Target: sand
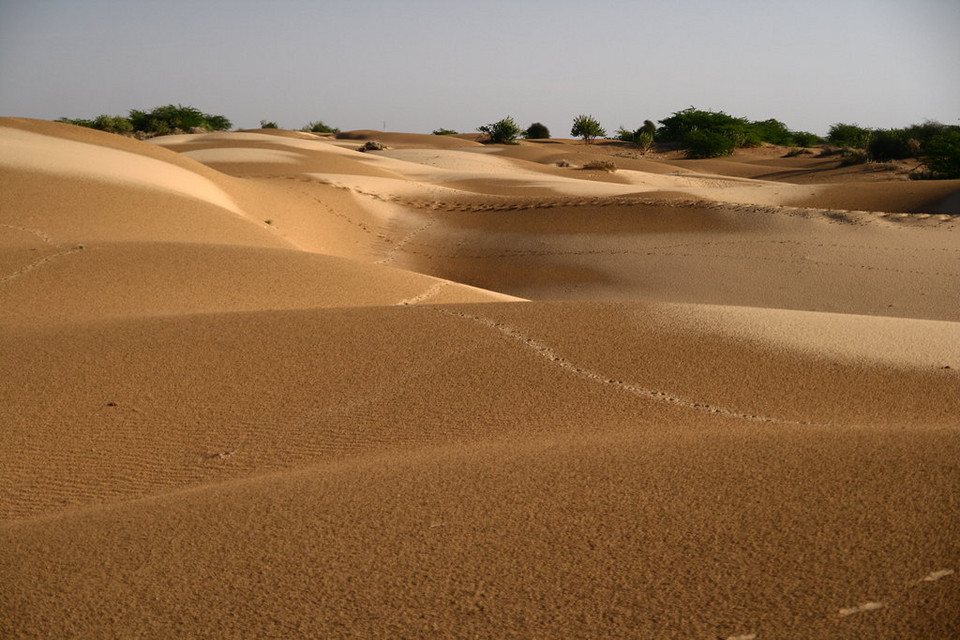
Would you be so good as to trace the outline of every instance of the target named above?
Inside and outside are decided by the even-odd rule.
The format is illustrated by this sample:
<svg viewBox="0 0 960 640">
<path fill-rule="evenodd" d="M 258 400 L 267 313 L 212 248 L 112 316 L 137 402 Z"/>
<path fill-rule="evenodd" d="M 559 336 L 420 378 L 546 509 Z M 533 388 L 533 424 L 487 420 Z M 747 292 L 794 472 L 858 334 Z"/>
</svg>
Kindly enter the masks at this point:
<svg viewBox="0 0 960 640">
<path fill-rule="evenodd" d="M 960 634 L 960 271 L 960 181 L 908 182 L 893 169 L 840 168 L 835 158 L 783 157 L 785 150 L 761 147 L 718 161 L 687 161 L 674 154 L 641 156 L 620 144 L 553 140 L 492 147 L 461 137 L 360 131 L 341 138 L 268 130 L 133 140 L 49 122 L 4 118 L 0 124 L 0 638 L 102 637 L 533 638 L 947 638 Z M 617 162 L 614 173 L 579 168 L 594 158 Z M 386 151 L 358 153 L 367 139 L 382 140 Z"/>
</svg>

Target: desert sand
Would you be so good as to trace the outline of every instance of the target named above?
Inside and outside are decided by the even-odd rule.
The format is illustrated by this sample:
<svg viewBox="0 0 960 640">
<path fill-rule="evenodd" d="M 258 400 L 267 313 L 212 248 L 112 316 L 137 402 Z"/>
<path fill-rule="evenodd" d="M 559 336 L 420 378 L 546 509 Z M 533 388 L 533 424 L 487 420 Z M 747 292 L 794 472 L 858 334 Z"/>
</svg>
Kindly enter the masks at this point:
<svg viewBox="0 0 960 640">
<path fill-rule="evenodd" d="M 171 136 L 139 141 L 51 122 L 3 118 L 0 129 L 0 638 L 950 638 L 960 632 L 960 181 L 910 182 L 891 168 L 839 167 L 835 157 L 783 157 L 785 148 L 745 150 L 722 160 L 684 160 L 676 154 L 639 155 L 620 144 L 557 140 L 486 146 L 472 137 L 358 131 L 339 139 L 283 130 Z M 616 162 L 613 173 L 579 168 L 597 158 Z M 357 152 L 368 138 L 385 143 L 384 151 Z"/>
</svg>

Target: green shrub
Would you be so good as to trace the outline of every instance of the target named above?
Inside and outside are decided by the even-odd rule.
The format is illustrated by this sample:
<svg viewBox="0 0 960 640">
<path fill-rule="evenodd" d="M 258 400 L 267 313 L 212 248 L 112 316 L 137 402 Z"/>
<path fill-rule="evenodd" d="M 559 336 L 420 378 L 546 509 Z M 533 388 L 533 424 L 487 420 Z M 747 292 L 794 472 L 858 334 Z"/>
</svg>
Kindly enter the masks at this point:
<svg viewBox="0 0 960 640">
<path fill-rule="evenodd" d="M 836 123 L 829 128 L 827 139 L 830 143 L 835 145 L 860 149 L 866 149 L 869 144 L 871 136 L 871 131 L 853 124 Z"/>
<path fill-rule="evenodd" d="M 794 144 L 800 147 L 813 147 L 823 142 L 821 137 L 808 132 L 793 132 Z"/>
<path fill-rule="evenodd" d="M 843 167 L 861 164 L 865 164 L 868 159 L 868 155 L 865 150 L 854 148 L 845 148 L 841 153 L 841 157 L 839 166 Z"/>
<path fill-rule="evenodd" d="M 130 120 L 122 116 L 112 116 L 103 114 L 94 119 L 93 124 L 93 128 L 104 131 L 124 135 L 129 135 L 133 133 L 134 129 Z"/>
<path fill-rule="evenodd" d="M 533 122 L 525 131 L 523 136 L 527 139 L 549 139 L 551 136 L 548 128 L 540 122 Z"/>
<path fill-rule="evenodd" d="M 916 157 L 920 151 L 920 144 L 916 139 L 910 138 L 904 129 L 873 130 L 867 149 L 870 160 L 879 162 Z"/>
<path fill-rule="evenodd" d="M 155 108 L 149 112 L 130 110 L 130 118 L 136 130 L 147 132 L 154 132 L 167 134 L 175 130 L 188 131 L 196 127 L 202 127 L 205 123 L 204 115 L 200 110 L 190 106 L 186 107 L 179 105 L 168 105 Z"/>
<path fill-rule="evenodd" d="M 660 121 L 662 126 L 655 130 L 657 139 L 664 142 L 676 142 L 689 149 L 688 137 L 697 132 L 712 134 L 706 137 L 698 134 L 693 136 L 694 149 L 693 154 L 699 157 L 703 153 L 714 153 L 728 145 L 722 145 L 716 134 L 729 138 L 733 143 L 733 148 L 746 147 L 757 147 L 767 143 L 783 146 L 812 146 L 821 142 L 819 137 L 806 132 L 793 132 L 783 122 L 773 119 L 754 121 L 720 112 L 707 111 L 690 107 Z"/>
<path fill-rule="evenodd" d="M 652 138 L 655 136 L 657 129 L 656 125 L 650 120 L 645 120 L 642 127 L 639 131 L 643 133 L 649 134 Z"/>
<path fill-rule="evenodd" d="M 205 128 L 211 131 L 228 131 L 232 126 L 231 121 L 222 115 L 217 115 L 205 114 L 207 126 Z"/>
<path fill-rule="evenodd" d="M 274 121 L 260 120 L 260 129 L 279 129 L 277 122 Z"/>
<path fill-rule="evenodd" d="M 960 178 L 960 128 L 952 127 L 934 137 L 924 146 L 922 158 L 931 177 L 947 179 Z"/>
<path fill-rule="evenodd" d="M 101 115 L 92 120 L 60 118 L 56 121 L 127 135 L 138 133 L 160 135 L 176 132 L 186 132 L 198 130 L 209 131 L 227 130 L 233 125 L 225 116 L 206 114 L 193 107 L 184 107 L 180 105 L 166 105 L 149 111 L 131 110 L 128 117 L 119 116 Z"/>
<path fill-rule="evenodd" d="M 582 168 L 584 170 L 596 170 L 610 172 L 615 172 L 617 169 L 616 164 L 610 160 L 602 160 L 598 159 L 587 162 Z"/>
<path fill-rule="evenodd" d="M 733 117 L 723 112 L 715 112 L 700 110 L 692 107 L 675 113 L 669 117 L 660 121 L 662 126 L 657 130 L 658 138 L 665 142 L 677 142 L 684 143 L 686 136 L 696 131 L 720 132 L 734 130 L 745 130 L 749 123 L 746 119 Z"/>
<path fill-rule="evenodd" d="M 512 117 L 509 116 L 497 122 L 478 127 L 478 131 L 485 133 L 489 136 L 489 142 L 496 144 L 514 144 L 519 135 L 523 132 L 515 122 Z"/>
<path fill-rule="evenodd" d="M 618 128 L 616 135 L 616 139 L 633 144 L 644 154 L 652 148 L 654 141 L 654 137 L 655 127 L 651 121 L 646 120 L 644 126 L 634 131 L 628 130 L 622 126 Z M 646 125 L 652 125 L 652 131 L 650 127 Z"/>
<path fill-rule="evenodd" d="M 133 126 L 129 119 L 119 116 L 113 116 L 102 114 L 92 120 L 86 119 L 78 119 L 60 118 L 55 121 L 112 133 L 124 135 L 131 135 L 134 131 Z"/>
<path fill-rule="evenodd" d="M 62 117 L 55 120 L 55 122 L 67 124 L 89 128 L 93 128 L 93 120 L 85 119 L 75 119 L 64 117 Z"/>
<path fill-rule="evenodd" d="M 627 129 L 621 125 L 617 130 L 615 134 L 615 139 L 625 142 L 633 143 L 635 139 L 636 132 Z"/>
<path fill-rule="evenodd" d="M 591 115 L 586 115 L 580 114 L 574 120 L 571 132 L 571 136 L 576 137 L 582 137 L 586 143 L 590 144 L 595 138 L 607 136 L 605 130 L 595 118 Z"/>
<path fill-rule="evenodd" d="M 305 132 L 336 134 L 340 134 L 340 129 L 328 126 L 321 121 L 320 120 L 311 122 L 304 126 L 301 130 Z"/>
<path fill-rule="evenodd" d="M 685 135 L 683 143 L 690 158 L 714 158 L 729 155 L 733 152 L 737 145 L 733 138 L 721 132 L 705 130 L 695 130 Z"/>
<path fill-rule="evenodd" d="M 455 135 L 459 133 L 457 131 L 443 128 L 442 128 L 438 128 L 431 133 L 434 135 Z"/>
<path fill-rule="evenodd" d="M 795 143 L 795 139 L 794 134 L 790 131 L 784 123 L 774 119 L 770 119 L 763 121 L 753 122 L 749 125 L 749 129 L 755 136 L 760 141 L 782 146 L 789 146 Z"/>
<path fill-rule="evenodd" d="M 643 154 L 645 154 L 653 147 L 654 141 L 654 134 L 649 131 L 641 129 L 636 133 L 634 143 Z"/>
<path fill-rule="evenodd" d="M 907 127 L 904 130 L 907 137 L 917 140 L 922 146 L 931 140 L 949 129 L 954 128 L 936 121 L 927 120 L 920 124 L 914 124 Z"/>
<path fill-rule="evenodd" d="M 172 133 L 176 131 L 187 132 L 199 129 L 206 131 L 220 131 L 229 129 L 232 125 L 225 116 L 205 114 L 195 107 L 170 104 L 155 108 L 148 112 L 133 109 L 129 113 L 129 119 L 135 131 L 162 135 Z"/>
</svg>

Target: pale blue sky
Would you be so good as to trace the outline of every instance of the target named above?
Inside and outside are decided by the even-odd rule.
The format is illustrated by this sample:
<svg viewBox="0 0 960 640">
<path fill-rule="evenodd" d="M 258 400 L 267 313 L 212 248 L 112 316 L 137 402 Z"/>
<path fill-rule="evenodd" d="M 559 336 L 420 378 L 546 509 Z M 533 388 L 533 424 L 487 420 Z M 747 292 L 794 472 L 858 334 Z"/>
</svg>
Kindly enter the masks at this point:
<svg viewBox="0 0 960 640">
<path fill-rule="evenodd" d="M 466 132 L 510 114 L 523 126 L 541 120 L 555 136 L 567 136 L 574 115 L 592 113 L 612 132 L 619 124 L 633 128 L 692 105 L 756 119 L 777 118 L 793 129 L 823 134 L 835 122 L 854 122 L 871 127 L 903 126 L 929 118 L 956 124 L 960 115 L 960 0 L 674 0 L 670 1 L 582 0 L 443 1 L 437 0 L 0 0 L 0 115 L 46 118 L 85 117 L 177 103 L 228 116 L 239 127 L 256 127 L 260 119 L 277 120 L 282 127 L 297 128 L 316 118 L 343 129 L 371 128 L 426 133 L 440 126 Z"/>
</svg>

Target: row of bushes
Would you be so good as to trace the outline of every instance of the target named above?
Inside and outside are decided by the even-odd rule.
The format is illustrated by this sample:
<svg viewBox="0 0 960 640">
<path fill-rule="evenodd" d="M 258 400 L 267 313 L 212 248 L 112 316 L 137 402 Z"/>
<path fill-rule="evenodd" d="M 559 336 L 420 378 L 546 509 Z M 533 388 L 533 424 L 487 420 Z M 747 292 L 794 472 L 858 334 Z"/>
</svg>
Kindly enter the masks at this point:
<svg viewBox="0 0 960 640">
<path fill-rule="evenodd" d="M 488 142 L 503 144 L 511 144 L 521 137 L 528 139 L 547 139 L 551 137 L 549 129 L 537 121 L 524 130 L 519 127 L 512 117 L 508 116 L 497 122 L 479 126 L 477 130 L 488 135 Z M 575 118 L 570 134 L 575 137 L 582 137 L 588 144 L 596 138 L 606 137 L 606 132 L 596 119 L 587 115 L 580 115 Z M 437 135 L 453 134 L 457 132 L 445 129 L 439 129 L 432 132 Z"/>
<path fill-rule="evenodd" d="M 783 123 L 776 120 L 750 121 L 744 118 L 736 118 L 721 112 L 704 111 L 691 107 L 660 121 L 660 128 L 648 119 L 639 129 L 630 130 L 622 126 L 616 132 L 615 139 L 632 143 L 645 152 L 656 142 L 676 143 L 687 150 L 691 157 L 717 157 L 730 154 L 736 147 L 757 146 L 764 142 L 781 145 L 812 146 L 823 141 L 812 133 L 791 131 Z M 549 131 L 541 123 L 535 123 L 524 132 L 510 116 L 497 122 L 478 127 L 478 131 L 488 134 L 490 142 L 507 143 L 512 142 L 522 135 L 528 139 L 549 138 Z M 581 137 L 588 143 L 607 136 L 605 129 L 593 116 L 580 114 L 574 120 L 570 136 Z M 437 129 L 434 134 L 454 133 L 445 129 Z"/>
<path fill-rule="evenodd" d="M 757 121 L 731 116 L 723 112 L 706 111 L 690 107 L 659 121 L 660 128 L 648 119 L 639 129 L 631 130 L 622 126 L 617 130 L 615 139 L 632 143 L 645 153 L 655 142 L 672 143 L 685 150 L 691 158 L 714 158 L 728 155 L 738 148 L 759 146 L 763 143 L 785 146 L 812 147 L 826 142 L 847 149 L 849 156 L 880 162 L 909 158 L 919 158 L 925 170 L 915 173 L 919 177 L 942 178 L 960 178 L 960 127 L 929 121 L 900 129 L 866 129 L 852 124 L 838 123 L 830 128 L 826 141 L 813 133 L 791 130 L 783 123 L 774 119 Z M 497 122 L 478 127 L 478 131 L 488 134 L 489 142 L 508 144 L 522 136 L 529 139 L 549 138 L 549 131 L 543 124 L 535 123 L 523 131 L 510 116 Z M 593 116 L 579 115 L 574 120 L 570 135 L 582 138 L 588 143 L 607 134 L 604 129 Z M 433 132 L 438 135 L 456 133 L 444 128 Z"/>
<path fill-rule="evenodd" d="M 728 155 L 738 148 L 759 146 L 764 143 L 786 146 L 808 147 L 821 143 L 822 139 L 811 133 L 791 130 L 783 123 L 774 119 L 755 121 L 744 118 L 731 116 L 723 112 L 706 111 L 690 107 L 660 121 L 662 126 L 656 129 L 655 137 L 658 142 L 676 143 L 686 150 L 691 158 L 710 158 Z"/>
<path fill-rule="evenodd" d="M 855 124 L 837 123 L 830 128 L 827 139 L 831 144 L 861 151 L 855 155 L 866 161 L 883 162 L 913 158 L 920 159 L 924 167 L 919 177 L 942 178 L 960 178 L 960 126 L 943 124 L 935 121 L 926 122 L 899 129 L 866 129 Z"/>
<path fill-rule="evenodd" d="M 127 116 L 101 114 L 92 120 L 61 118 L 56 121 L 124 135 L 132 135 L 139 133 L 146 135 L 167 135 L 172 133 L 198 131 L 221 131 L 231 129 L 232 123 L 225 116 L 207 114 L 194 107 L 171 104 L 154 108 L 150 111 L 131 110 Z"/>
<path fill-rule="evenodd" d="M 231 129 L 232 125 L 231 121 L 223 115 L 213 115 L 205 113 L 193 106 L 171 105 L 154 107 L 151 111 L 131 110 L 127 116 L 102 114 L 93 119 L 81 119 L 61 118 L 56 121 L 123 135 L 137 135 L 154 136 L 178 133 L 205 131 L 223 131 Z M 301 130 L 303 131 L 336 134 L 341 132 L 338 128 L 331 127 L 318 120 L 307 124 Z M 278 128 L 277 122 L 260 120 L 260 128 Z"/>
<path fill-rule="evenodd" d="M 690 107 L 659 121 L 659 128 L 650 119 L 633 131 L 622 126 L 616 131 L 615 139 L 632 143 L 644 153 L 656 142 L 675 144 L 693 158 L 711 158 L 729 155 L 737 148 L 757 146 L 767 143 L 785 146 L 808 147 L 820 144 L 825 141 L 812 133 L 791 130 L 783 123 L 774 119 L 758 121 Z M 843 148 L 861 150 L 855 156 L 878 162 L 917 157 L 926 169 L 920 175 L 937 178 L 960 178 L 960 126 L 928 121 L 899 129 L 866 129 L 855 124 L 837 123 L 830 127 L 826 142 Z M 153 136 L 184 132 L 229 130 L 233 124 L 225 116 L 207 114 L 194 107 L 170 104 L 149 111 L 131 110 L 127 116 L 100 115 L 91 120 L 61 118 L 57 121 L 124 135 Z M 494 143 L 509 144 L 521 137 L 528 139 L 549 139 L 550 130 L 537 121 L 524 130 L 509 116 L 497 122 L 477 127 Z M 592 115 L 577 115 L 569 135 L 583 138 L 587 144 L 608 134 Z M 332 134 L 340 133 L 339 129 L 315 120 L 303 127 L 303 131 Z M 277 128 L 277 123 L 265 120 L 260 123 L 262 128 Z M 439 135 L 456 134 L 452 129 L 437 129 L 433 133 Z"/>
<path fill-rule="evenodd" d="M 477 130 L 487 135 L 490 142 L 498 144 L 511 144 L 521 137 L 525 139 L 547 139 L 551 137 L 549 129 L 541 123 L 537 122 L 533 123 L 526 129 L 521 129 L 512 117 L 508 116 L 496 122 L 480 126 Z M 439 129 L 432 132 L 436 135 L 445 135 L 456 134 L 457 132 L 446 129 Z"/>
</svg>

